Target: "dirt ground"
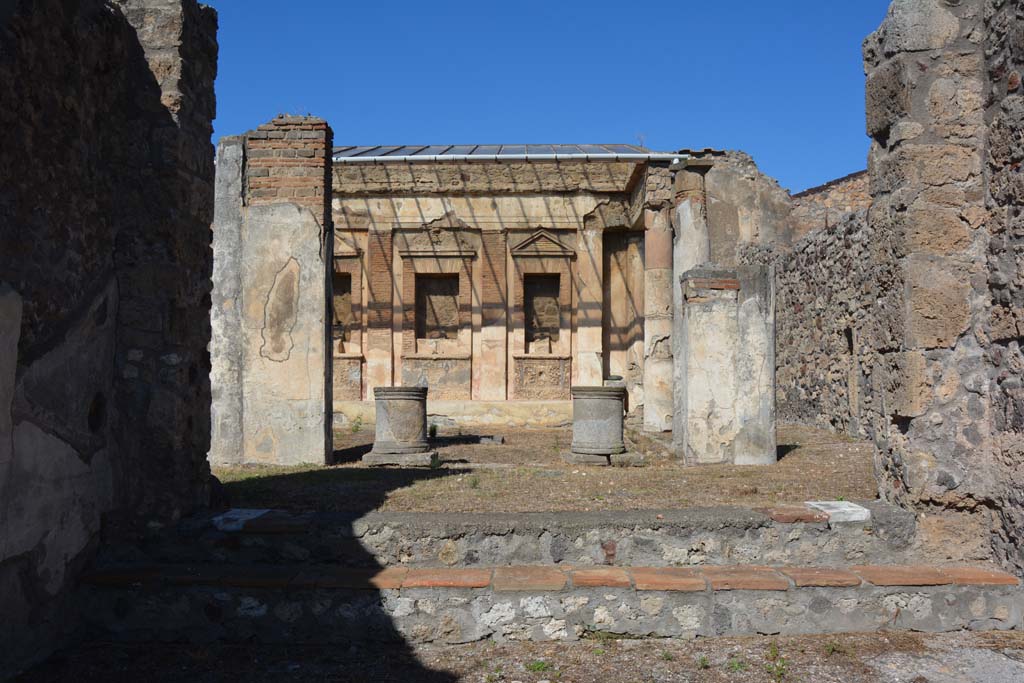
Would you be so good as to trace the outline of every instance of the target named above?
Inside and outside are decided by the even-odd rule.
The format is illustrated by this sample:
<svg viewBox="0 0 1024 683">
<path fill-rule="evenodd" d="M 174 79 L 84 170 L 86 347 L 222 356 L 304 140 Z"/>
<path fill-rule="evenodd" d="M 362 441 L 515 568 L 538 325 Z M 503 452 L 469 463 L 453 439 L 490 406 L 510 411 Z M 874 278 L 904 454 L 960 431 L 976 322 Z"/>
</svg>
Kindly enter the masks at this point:
<svg viewBox="0 0 1024 683">
<path fill-rule="evenodd" d="M 1019 632 L 931 634 L 881 633 L 827 636 L 722 638 L 695 640 L 593 640 L 570 643 L 480 643 L 458 646 L 410 648 L 404 645 L 382 646 L 309 646 L 145 644 L 85 644 L 60 654 L 18 679 L 24 682 L 170 682 L 245 681 L 252 683 L 287 681 L 388 681 L 446 683 L 683 683 L 1019 683 L 1024 680 L 1024 635 Z"/>
<path fill-rule="evenodd" d="M 869 500 L 876 497 L 871 445 L 828 432 L 800 426 L 784 426 L 779 429 L 780 462 L 767 467 L 713 466 L 687 467 L 657 451 L 657 444 L 645 443 L 649 449 L 644 467 L 583 467 L 566 463 L 560 457 L 571 441 L 571 430 L 441 431 L 435 441 L 443 464 L 437 469 L 367 468 L 358 459 L 372 447 L 372 427 L 335 433 L 335 466 L 249 466 L 213 469 L 226 487 L 231 505 L 238 507 L 267 507 L 340 511 L 507 512 L 594 510 L 667 509 L 696 506 L 731 505 L 753 507 L 810 500 Z M 480 436 L 502 435 L 503 445 L 480 443 Z"/>
</svg>

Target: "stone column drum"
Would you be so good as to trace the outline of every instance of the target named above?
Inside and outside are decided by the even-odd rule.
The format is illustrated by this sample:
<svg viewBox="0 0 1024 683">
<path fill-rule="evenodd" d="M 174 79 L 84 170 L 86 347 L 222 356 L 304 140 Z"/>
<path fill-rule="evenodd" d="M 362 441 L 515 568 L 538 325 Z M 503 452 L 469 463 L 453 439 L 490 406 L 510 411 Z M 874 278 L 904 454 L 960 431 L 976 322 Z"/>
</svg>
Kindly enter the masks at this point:
<svg viewBox="0 0 1024 683">
<path fill-rule="evenodd" d="M 437 463 L 437 452 L 431 450 L 427 433 L 426 400 L 428 389 L 423 387 L 374 387 L 376 415 L 374 444 L 372 450 L 361 459 L 364 464 L 373 465 L 432 466 Z"/>
<path fill-rule="evenodd" d="M 611 464 L 611 456 L 626 452 L 623 435 L 624 404 L 626 396 L 626 387 L 612 386 L 579 386 L 570 388 L 573 402 L 573 438 L 569 454 L 565 454 L 564 459 L 574 464 L 607 465 Z"/>
</svg>

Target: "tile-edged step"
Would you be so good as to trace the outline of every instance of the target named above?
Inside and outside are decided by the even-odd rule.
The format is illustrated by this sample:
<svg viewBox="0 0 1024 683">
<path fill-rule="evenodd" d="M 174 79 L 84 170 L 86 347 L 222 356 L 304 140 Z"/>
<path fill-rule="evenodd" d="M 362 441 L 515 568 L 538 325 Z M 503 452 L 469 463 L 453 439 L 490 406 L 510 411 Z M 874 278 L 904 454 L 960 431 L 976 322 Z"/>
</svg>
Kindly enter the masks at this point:
<svg viewBox="0 0 1024 683">
<path fill-rule="evenodd" d="M 238 513 L 217 528 L 211 516 L 189 519 L 180 528 L 133 548 L 105 549 L 106 560 L 117 562 L 329 563 L 356 566 L 441 566 L 533 564 L 680 566 L 698 564 L 798 564 L 915 563 L 915 515 L 883 503 L 865 503 L 872 516 L 867 523 L 835 523 L 827 515 L 801 504 L 758 510 L 735 507 L 690 508 L 677 510 L 468 514 L 377 512 L 368 514 L 264 512 L 253 517 Z"/>
<path fill-rule="evenodd" d="M 132 640 L 255 640 L 259 642 L 330 643 L 364 639 L 457 643 L 488 639 L 573 640 L 596 633 L 657 637 L 836 633 L 884 629 L 926 631 L 1020 629 L 1024 598 L 1016 578 L 991 567 L 879 565 L 824 567 L 706 566 L 686 568 L 541 566 L 359 569 L 308 565 L 239 566 L 208 565 L 114 566 L 89 573 L 82 594 L 82 614 L 98 636 Z"/>
</svg>

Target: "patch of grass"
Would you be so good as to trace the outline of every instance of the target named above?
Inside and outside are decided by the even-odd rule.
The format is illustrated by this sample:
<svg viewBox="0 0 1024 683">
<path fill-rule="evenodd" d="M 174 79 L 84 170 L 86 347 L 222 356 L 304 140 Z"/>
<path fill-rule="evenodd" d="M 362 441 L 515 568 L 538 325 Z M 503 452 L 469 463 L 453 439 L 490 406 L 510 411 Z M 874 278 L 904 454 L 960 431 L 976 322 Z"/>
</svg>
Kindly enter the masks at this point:
<svg viewBox="0 0 1024 683">
<path fill-rule="evenodd" d="M 749 668 L 747 663 L 737 658 L 732 658 L 727 662 L 726 667 L 729 671 L 736 673 L 743 672 Z"/>
<path fill-rule="evenodd" d="M 831 656 L 838 654 L 847 654 L 846 649 L 837 641 L 831 641 L 826 645 L 825 652 L 826 655 Z"/>
<path fill-rule="evenodd" d="M 351 430 L 353 434 L 359 433 L 361 431 L 363 424 L 362 416 L 357 416 L 353 421 L 351 426 Z"/>
<path fill-rule="evenodd" d="M 467 483 L 470 489 L 478 489 L 480 486 L 480 477 L 476 475 L 472 475 L 467 479 Z"/>
<path fill-rule="evenodd" d="M 550 671 L 554 668 L 551 663 L 541 660 L 536 660 L 526 665 L 526 669 L 531 672 L 545 672 Z"/>
<path fill-rule="evenodd" d="M 801 444 L 776 465 L 754 471 L 742 466 L 710 465 L 698 468 L 682 466 L 678 461 L 655 458 L 647 468 L 614 468 L 600 473 L 564 463 L 556 452 L 567 448 L 571 430 L 515 430 L 502 448 L 481 448 L 468 440 L 447 442 L 439 435 L 438 451 L 450 466 L 434 472 L 424 469 L 374 469 L 363 466 L 358 458 L 372 447 L 372 424 L 365 423 L 359 434 L 350 433 L 356 418 L 335 431 L 335 453 L 339 453 L 337 466 L 312 465 L 303 467 L 214 467 L 235 507 L 306 509 L 325 511 L 512 512 L 583 510 L 644 510 L 725 504 L 755 507 L 812 499 L 870 499 L 878 488 L 873 476 L 871 444 L 838 447 L 832 434 L 803 427 L 780 427 L 780 443 Z M 472 489 L 468 473 L 459 479 L 455 463 L 498 465 L 472 470 L 479 477 L 480 489 Z"/>
<path fill-rule="evenodd" d="M 664 661 L 674 661 L 675 658 L 673 654 L 667 651 L 663 651 L 661 654 L 661 659 Z"/>
<path fill-rule="evenodd" d="M 700 670 L 707 670 L 711 668 L 710 662 L 707 656 L 702 655 L 698 658 L 697 663 L 697 668 Z"/>
<path fill-rule="evenodd" d="M 596 655 L 603 655 L 607 653 L 606 649 L 597 648 L 592 651 Z"/>
<path fill-rule="evenodd" d="M 785 657 L 781 655 L 777 643 L 773 641 L 769 646 L 768 651 L 765 656 L 768 661 L 765 666 L 766 673 L 777 683 L 784 681 L 788 673 L 788 662 Z"/>
</svg>

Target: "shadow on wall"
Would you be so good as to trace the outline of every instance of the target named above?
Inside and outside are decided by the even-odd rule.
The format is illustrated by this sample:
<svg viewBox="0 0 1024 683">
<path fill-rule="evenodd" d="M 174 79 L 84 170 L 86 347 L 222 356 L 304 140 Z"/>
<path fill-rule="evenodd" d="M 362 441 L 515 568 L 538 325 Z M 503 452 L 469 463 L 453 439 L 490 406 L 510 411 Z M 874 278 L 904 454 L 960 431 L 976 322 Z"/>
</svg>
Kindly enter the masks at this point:
<svg viewBox="0 0 1024 683">
<path fill-rule="evenodd" d="M 213 164 L 209 140 L 216 64 L 216 13 L 192 0 L 37 0 L 0 3 L 0 121 L 6 137 L 0 148 L 0 546 L 0 678 L 57 647 L 76 625 L 67 606 L 79 574 L 91 558 L 101 536 L 154 520 L 174 520 L 204 504 L 208 490 L 209 388 L 207 359 Z"/>
</svg>

